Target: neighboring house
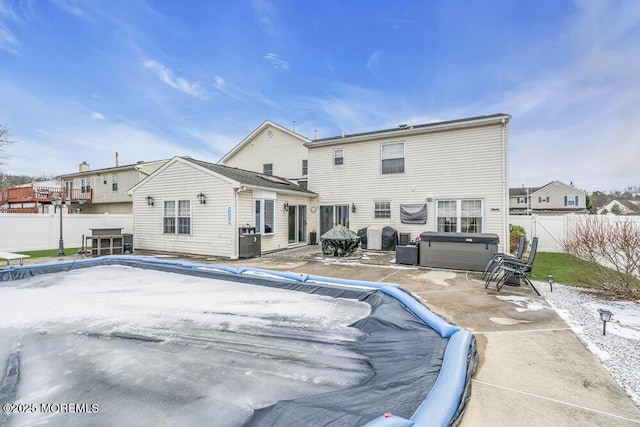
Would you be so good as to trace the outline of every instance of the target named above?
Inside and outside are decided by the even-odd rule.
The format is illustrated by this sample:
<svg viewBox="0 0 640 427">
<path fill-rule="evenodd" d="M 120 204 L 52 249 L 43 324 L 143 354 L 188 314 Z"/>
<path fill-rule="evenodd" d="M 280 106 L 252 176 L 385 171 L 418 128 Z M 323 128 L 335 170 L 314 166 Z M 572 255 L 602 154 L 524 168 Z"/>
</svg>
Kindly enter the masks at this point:
<svg viewBox="0 0 640 427">
<path fill-rule="evenodd" d="M 287 178 L 296 181 L 302 188 L 307 188 L 308 168 L 308 151 L 304 144 L 311 141 L 303 136 L 268 120 L 264 122 L 223 157 L 218 163 L 229 166 Z"/>
<path fill-rule="evenodd" d="M 509 188 L 509 213 L 514 215 L 541 214 L 563 214 L 572 213 L 587 214 L 586 201 L 586 192 L 578 189 L 572 185 L 568 185 L 558 181 L 553 181 L 541 187 L 533 187 Z"/>
<path fill-rule="evenodd" d="M 612 201 L 606 205 L 598 209 L 598 214 L 608 214 L 631 215 L 640 215 L 640 206 L 628 200 L 624 199 L 617 199 Z"/>
<path fill-rule="evenodd" d="M 184 157 L 175 157 L 130 189 L 133 201 L 134 225 L 134 246 L 139 249 L 174 252 L 180 252 L 237 258 L 241 255 L 239 246 L 240 234 L 251 231 L 242 228 L 252 228 L 260 235 L 261 253 L 307 244 L 309 235 L 308 224 L 315 224 L 317 220 L 309 207 L 315 204 L 316 194 L 301 187 L 283 178 Z"/>
<path fill-rule="evenodd" d="M 1 190 L 0 193 L 0 213 L 46 213 L 50 212 L 52 208 L 51 201 L 53 195 L 59 195 L 64 193 L 59 179 L 52 179 L 50 180 L 34 182 L 30 184 L 19 185 L 15 187 Z M 75 200 L 83 196 L 78 192 L 74 192 L 69 194 L 71 200 Z"/>
<path fill-rule="evenodd" d="M 355 230 L 366 227 L 381 228 L 391 226 L 400 233 L 409 233 L 412 240 L 425 231 L 483 233 L 494 233 L 499 236 L 501 251 L 508 249 L 508 126 L 511 115 L 497 114 L 443 122 L 410 126 L 401 124 L 398 128 L 313 140 L 306 144 L 309 150 L 309 189 L 318 194 L 318 232 L 322 234 L 338 223 Z"/>
<path fill-rule="evenodd" d="M 82 162 L 79 166 L 79 172 L 60 176 L 64 190 L 70 194 L 80 193 L 79 197 L 73 199 L 71 205 L 71 212 L 91 214 L 101 213 L 122 214 L 132 214 L 132 201 L 128 194 L 129 189 L 167 162 L 167 160 L 160 160 L 156 161 L 146 162 L 141 161 L 134 164 L 92 170 L 87 162 Z"/>
</svg>

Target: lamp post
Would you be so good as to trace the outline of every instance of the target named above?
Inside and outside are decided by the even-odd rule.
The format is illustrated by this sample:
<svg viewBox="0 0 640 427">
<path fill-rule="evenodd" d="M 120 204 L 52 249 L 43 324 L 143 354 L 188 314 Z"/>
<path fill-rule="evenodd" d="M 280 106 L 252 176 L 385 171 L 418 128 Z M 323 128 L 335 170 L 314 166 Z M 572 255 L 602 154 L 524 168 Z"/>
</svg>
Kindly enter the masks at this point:
<svg viewBox="0 0 640 427">
<path fill-rule="evenodd" d="M 550 291 L 553 292 L 554 275 L 548 275 L 547 277 L 550 287 Z"/>
<path fill-rule="evenodd" d="M 598 311 L 600 315 L 600 319 L 602 320 L 603 324 L 603 335 L 606 335 L 606 323 L 611 320 L 612 314 L 612 312 L 606 309 L 598 309 Z"/>
<path fill-rule="evenodd" d="M 52 203 L 55 207 L 60 209 L 60 228 L 59 247 L 57 256 L 66 256 L 64 249 L 63 234 L 63 223 L 62 204 L 69 206 L 71 201 L 68 196 L 65 201 L 61 196 L 56 195 L 52 197 Z"/>
</svg>

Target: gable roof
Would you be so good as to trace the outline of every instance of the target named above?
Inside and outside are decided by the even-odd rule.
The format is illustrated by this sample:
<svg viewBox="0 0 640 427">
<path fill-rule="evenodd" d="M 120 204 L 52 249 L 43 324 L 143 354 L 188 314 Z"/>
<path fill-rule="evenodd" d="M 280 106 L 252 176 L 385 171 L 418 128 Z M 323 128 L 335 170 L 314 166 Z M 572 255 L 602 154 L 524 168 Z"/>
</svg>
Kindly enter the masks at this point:
<svg viewBox="0 0 640 427">
<path fill-rule="evenodd" d="M 577 188 L 573 186 L 565 184 L 559 181 L 555 180 L 548 183 L 540 187 L 519 187 L 509 188 L 509 196 L 511 197 L 522 196 L 526 196 L 528 191 L 529 196 L 533 196 L 537 192 L 542 190 L 547 187 L 555 184 L 556 183 L 563 186 L 586 194 L 584 191 Z"/>
<path fill-rule="evenodd" d="M 267 175 L 260 173 L 194 159 L 192 158 L 176 156 L 150 175 L 129 190 L 129 194 L 134 191 L 146 182 L 161 173 L 171 165 L 177 162 L 189 163 L 223 178 L 230 183 L 247 187 L 273 190 L 283 192 L 295 192 L 304 194 L 313 197 L 317 196 L 317 194 L 301 187 L 293 182 L 281 177 L 271 175 Z"/>
<path fill-rule="evenodd" d="M 559 186 L 563 186 L 579 192 L 585 193 L 584 191 L 577 188 L 572 185 L 568 185 L 560 181 L 555 180 L 543 186 L 536 189 L 532 192 L 536 192 L 541 190 L 552 185 Z"/>
<path fill-rule="evenodd" d="M 160 163 L 165 163 L 169 161 L 169 159 L 163 159 L 165 160 L 145 161 L 141 161 L 134 164 L 123 165 L 121 166 L 116 166 L 98 169 L 90 169 L 86 171 L 77 172 L 68 174 L 63 174 L 58 176 L 57 178 L 60 179 L 76 177 L 91 175 L 97 174 L 97 175 L 101 174 L 117 172 L 133 169 L 137 169 L 142 166 L 151 164 Z"/>
<path fill-rule="evenodd" d="M 611 212 L 611 208 L 616 204 L 622 205 L 628 213 L 636 214 L 640 214 L 640 207 L 630 201 L 626 199 L 616 199 L 603 206 L 600 210 L 606 209 Z"/>
<path fill-rule="evenodd" d="M 303 143 L 311 142 L 309 139 L 301 135 L 282 126 L 268 120 L 266 120 L 246 137 L 219 160 L 218 163 L 223 163 L 227 161 L 231 158 L 245 146 L 248 144 L 259 134 L 267 127 L 271 126 L 294 137 L 298 139 Z"/>
<path fill-rule="evenodd" d="M 318 139 L 310 141 L 304 145 L 310 148 L 327 145 L 340 144 L 387 137 L 406 136 L 414 134 L 418 134 L 469 127 L 491 124 L 495 124 L 510 120 L 511 115 L 499 113 L 498 114 L 479 116 L 454 120 L 415 125 L 401 125 L 395 128 L 359 133 L 338 136 Z"/>
</svg>

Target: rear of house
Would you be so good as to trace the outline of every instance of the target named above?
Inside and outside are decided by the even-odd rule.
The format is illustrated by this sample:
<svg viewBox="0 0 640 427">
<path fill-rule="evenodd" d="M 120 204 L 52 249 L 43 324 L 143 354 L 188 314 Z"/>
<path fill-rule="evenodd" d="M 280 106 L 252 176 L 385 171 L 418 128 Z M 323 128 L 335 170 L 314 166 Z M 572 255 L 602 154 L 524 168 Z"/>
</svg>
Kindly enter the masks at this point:
<svg viewBox="0 0 640 427">
<path fill-rule="evenodd" d="M 309 149 L 309 189 L 318 194 L 318 228 L 320 235 L 338 223 L 355 230 L 367 227 L 379 229 L 389 225 L 401 233 L 409 233 L 411 240 L 426 231 L 478 233 L 496 233 L 500 239 L 500 250 L 504 250 L 508 241 L 508 125 L 511 115 L 498 114 L 451 121 L 413 126 L 403 126 L 393 129 L 316 140 L 305 144 Z"/>
</svg>

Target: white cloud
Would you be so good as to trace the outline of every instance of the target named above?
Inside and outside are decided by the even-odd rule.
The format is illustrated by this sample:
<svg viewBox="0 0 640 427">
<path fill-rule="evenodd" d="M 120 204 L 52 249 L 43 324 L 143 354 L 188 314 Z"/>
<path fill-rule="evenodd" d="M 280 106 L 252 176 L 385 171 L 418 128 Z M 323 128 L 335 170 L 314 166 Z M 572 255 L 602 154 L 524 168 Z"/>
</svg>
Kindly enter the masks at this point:
<svg viewBox="0 0 640 427">
<path fill-rule="evenodd" d="M 264 57 L 270 64 L 271 62 L 272 67 L 276 69 L 289 70 L 290 67 L 288 62 L 278 58 L 276 53 L 265 53 Z"/>
<path fill-rule="evenodd" d="M 259 93 L 247 91 L 227 81 L 222 76 L 215 76 L 213 85 L 218 91 L 233 98 L 243 102 L 255 101 L 269 106 L 276 109 L 279 105 L 265 96 Z"/>
<path fill-rule="evenodd" d="M 18 48 L 21 44 L 9 27 L 9 22 L 21 22 L 21 20 L 15 12 L 7 3 L 0 2 L 0 50 L 14 54 L 19 54 Z"/>
<path fill-rule="evenodd" d="M 151 59 L 147 59 L 143 61 L 143 66 L 151 71 L 164 83 L 173 88 L 195 97 L 203 98 L 204 96 L 200 87 L 199 83 L 190 81 L 181 77 L 175 77 L 172 70 L 159 62 Z"/>
<path fill-rule="evenodd" d="M 94 112 L 91 113 L 91 118 L 97 120 L 104 120 L 105 118 L 103 114 L 94 111 Z"/>
<path fill-rule="evenodd" d="M 252 3 L 258 25 L 266 34 L 271 35 L 275 34 L 276 30 L 276 27 L 274 22 L 275 18 L 275 9 L 272 4 L 265 0 L 253 0 Z"/>
<path fill-rule="evenodd" d="M 367 68 L 370 73 L 379 80 L 382 80 L 380 76 L 380 62 L 383 54 L 381 51 L 377 50 L 370 56 L 367 62 Z"/>
</svg>

